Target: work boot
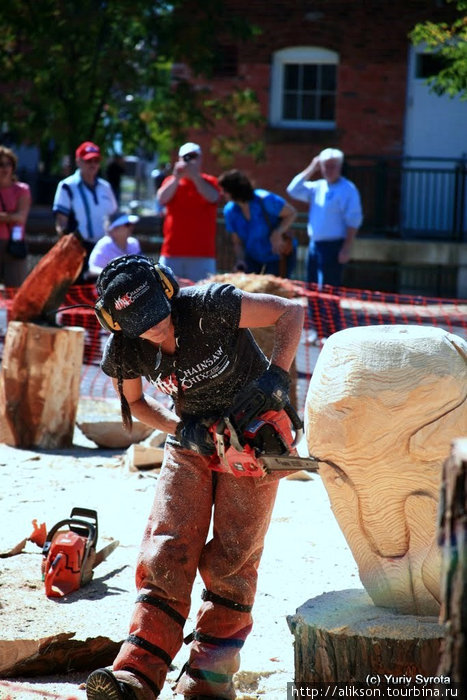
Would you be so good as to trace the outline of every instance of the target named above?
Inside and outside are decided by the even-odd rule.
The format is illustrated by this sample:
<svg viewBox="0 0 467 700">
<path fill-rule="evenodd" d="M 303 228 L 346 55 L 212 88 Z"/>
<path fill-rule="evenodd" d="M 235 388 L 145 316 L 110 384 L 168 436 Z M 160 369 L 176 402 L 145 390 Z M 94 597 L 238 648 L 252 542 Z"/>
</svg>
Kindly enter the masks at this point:
<svg viewBox="0 0 467 700">
<path fill-rule="evenodd" d="M 138 700 L 138 696 L 135 689 L 126 682 L 120 680 L 109 670 L 102 668 L 92 672 L 87 679 L 86 684 L 86 692 L 87 700 Z"/>
</svg>

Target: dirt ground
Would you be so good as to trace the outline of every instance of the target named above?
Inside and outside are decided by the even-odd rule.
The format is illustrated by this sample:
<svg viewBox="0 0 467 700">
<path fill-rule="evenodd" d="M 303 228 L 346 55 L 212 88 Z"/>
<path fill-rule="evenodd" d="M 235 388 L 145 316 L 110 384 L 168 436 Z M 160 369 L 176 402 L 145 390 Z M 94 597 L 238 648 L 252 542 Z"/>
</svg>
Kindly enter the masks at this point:
<svg viewBox="0 0 467 700">
<path fill-rule="evenodd" d="M 133 573 L 139 542 L 152 501 L 157 475 L 156 471 L 132 473 L 123 464 L 122 451 L 100 450 L 77 430 L 72 450 L 29 451 L 0 446 L 0 506 L 2 515 L 1 548 L 12 546 L 31 533 L 31 520 L 45 521 L 48 527 L 67 517 L 74 506 L 95 508 L 99 516 L 99 548 L 115 537 L 121 544 L 96 570 L 93 580 L 65 605 L 54 599 L 46 599 L 40 575 L 41 550 L 29 542 L 23 554 L 0 560 L 0 584 L 3 639 L 36 638 L 58 631 L 72 631 L 85 621 L 91 636 L 103 635 L 120 641 L 125 637 L 135 595 Z M 314 475 L 307 481 L 282 479 L 260 569 L 258 591 L 254 609 L 255 626 L 242 652 L 242 666 L 235 679 L 239 700 L 287 700 L 287 683 L 294 680 L 293 638 L 286 618 L 309 599 L 329 591 L 362 588 L 356 565 L 331 511 L 328 498 L 319 476 Z M 84 682 L 88 672 L 75 672 L 67 674 L 0 679 L 0 700 L 85 700 Z M 162 700 L 174 698 L 171 688 L 189 652 L 185 645 L 176 657 L 161 696 Z M 191 631 L 203 584 L 197 579 L 193 592 L 191 615 L 184 630 Z"/>
</svg>

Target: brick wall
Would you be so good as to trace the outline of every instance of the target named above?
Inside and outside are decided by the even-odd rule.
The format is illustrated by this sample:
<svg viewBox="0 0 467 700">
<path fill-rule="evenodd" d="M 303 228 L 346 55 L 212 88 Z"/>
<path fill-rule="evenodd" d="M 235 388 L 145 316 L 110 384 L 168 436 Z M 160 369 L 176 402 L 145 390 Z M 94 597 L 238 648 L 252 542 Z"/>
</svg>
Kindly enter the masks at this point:
<svg viewBox="0 0 467 700">
<path fill-rule="evenodd" d="M 409 43 L 408 33 L 418 21 L 429 19 L 434 21 L 449 20 L 454 8 L 436 0 L 313 0 L 226 0 L 233 12 L 247 17 L 249 21 L 261 27 L 262 33 L 251 42 L 239 44 L 239 72 L 236 78 L 209 81 L 215 93 L 224 94 L 235 88 L 253 88 L 258 95 L 263 115 L 268 119 L 269 105 L 270 66 L 274 52 L 283 48 L 295 46 L 319 46 L 339 53 L 338 86 L 336 110 L 337 129 L 330 131 L 265 129 L 266 161 L 257 165 L 249 158 L 239 158 L 234 166 L 246 170 L 258 184 L 283 194 L 286 186 L 293 175 L 300 170 L 324 147 L 337 146 L 350 155 L 402 155 Z M 202 144 L 205 155 L 205 170 L 217 174 L 223 169 L 209 153 L 211 134 L 196 132 L 191 137 Z"/>
</svg>

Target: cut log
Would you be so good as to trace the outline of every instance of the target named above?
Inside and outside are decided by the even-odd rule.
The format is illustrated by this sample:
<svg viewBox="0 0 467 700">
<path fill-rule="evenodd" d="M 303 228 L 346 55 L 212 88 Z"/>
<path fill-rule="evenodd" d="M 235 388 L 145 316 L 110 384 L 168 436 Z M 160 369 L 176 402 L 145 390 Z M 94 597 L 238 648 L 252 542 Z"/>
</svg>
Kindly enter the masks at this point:
<svg viewBox="0 0 467 700">
<path fill-rule="evenodd" d="M 364 590 L 346 590 L 324 594 L 308 601 L 297 610 L 296 614 L 287 618 L 288 623 L 295 640 L 295 683 L 312 683 L 316 682 L 335 683 L 339 682 L 367 684 L 367 675 L 385 675 L 415 677 L 418 673 L 428 676 L 436 676 L 444 630 L 435 618 L 397 614 L 385 608 L 375 607 Z"/>
<path fill-rule="evenodd" d="M 30 273 L 18 290 L 12 302 L 9 319 L 13 321 L 33 321 L 45 318 L 47 313 L 58 308 L 63 301 L 69 287 L 77 278 L 81 270 L 87 251 L 73 233 L 60 238 L 56 244 L 44 255 Z M 55 318 L 48 321 L 53 325 Z"/>
<path fill-rule="evenodd" d="M 22 448 L 33 447 L 50 448 L 72 446 L 78 402 L 84 343 L 84 330 L 80 328 L 51 328 L 30 323 L 10 322 L 7 329 L 0 375 L 0 441 L 8 445 Z"/>
<path fill-rule="evenodd" d="M 437 674 L 448 675 L 453 682 L 460 683 L 462 688 L 467 688 L 467 666 L 465 662 L 467 655 L 467 554 L 466 531 L 467 526 L 466 513 L 467 487 L 467 437 L 454 441 L 451 455 L 445 463 L 443 471 L 438 539 L 442 549 L 442 601 L 441 618 L 447 625 L 447 633 Z"/>
</svg>

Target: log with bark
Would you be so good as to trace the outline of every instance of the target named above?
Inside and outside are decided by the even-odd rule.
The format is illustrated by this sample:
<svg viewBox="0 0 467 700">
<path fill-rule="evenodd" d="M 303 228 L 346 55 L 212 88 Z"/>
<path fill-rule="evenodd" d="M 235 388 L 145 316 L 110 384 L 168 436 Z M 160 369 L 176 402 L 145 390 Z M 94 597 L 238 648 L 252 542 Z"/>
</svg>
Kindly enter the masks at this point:
<svg viewBox="0 0 467 700">
<path fill-rule="evenodd" d="M 65 298 L 68 288 L 76 279 L 81 271 L 86 252 L 79 239 L 73 234 L 68 234 L 59 239 L 57 243 L 43 256 L 24 281 L 13 299 L 8 320 L 25 321 L 47 320 L 47 314 L 58 308 Z M 55 320 L 52 315 L 52 325 Z"/>
<path fill-rule="evenodd" d="M 69 447 L 72 443 L 79 396 L 80 378 L 84 345 L 84 328 L 52 328 L 31 323 L 9 322 L 7 330 L 0 374 L 0 442 L 22 448 L 35 446 L 45 448 Z"/>
<path fill-rule="evenodd" d="M 326 593 L 308 601 L 297 610 L 296 614 L 286 618 L 295 640 L 295 683 L 367 683 L 368 676 L 379 676 L 384 682 L 384 676 L 414 678 L 418 673 L 427 676 L 436 676 L 441 644 L 444 636 L 443 626 L 433 617 L 402 615 L 388 609 L 375 606 L 365 591 L 357 589 Z"/>
<path fill-rule="evenodd" d="M 439 514 L 438 540 L 442 550 L 442 596 L 441 619 L 446 623 L 447 629 L 446 639 L 443 648 L 438 673 L 449 676 L 453 682 L 460 683 L 462 688 L 467 689 L 467 667 L 466 663 L 467 653 L 466 637 L 467 633 L 467 546 L 466 539 L 467 525 L 466 510 L 467 488 L 467 438 L 461 438 L 453 441 L 451 454 L 444 464 Z"/>
<path fill-rule="evenodd" d="M 46 448 L 71 446 L 79 396 L 79 387 L 84 345 L 84 329 L 56 327 L 54 311 L 61 305 L 69 287 L 79 275 L 86 253 L 85 248 L 73 233 L 61 238 L 43 257 L 30 273 L 16 293 L 11 305 L 0 374 L 0 440 L 8 445 L 20 447 L 41 447 Z"/>
</svg>

